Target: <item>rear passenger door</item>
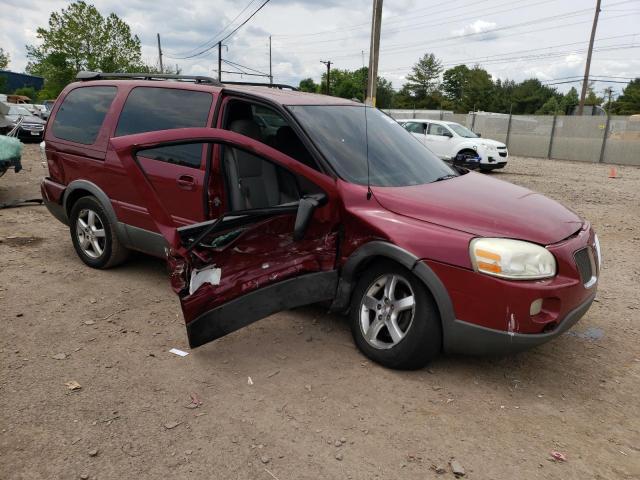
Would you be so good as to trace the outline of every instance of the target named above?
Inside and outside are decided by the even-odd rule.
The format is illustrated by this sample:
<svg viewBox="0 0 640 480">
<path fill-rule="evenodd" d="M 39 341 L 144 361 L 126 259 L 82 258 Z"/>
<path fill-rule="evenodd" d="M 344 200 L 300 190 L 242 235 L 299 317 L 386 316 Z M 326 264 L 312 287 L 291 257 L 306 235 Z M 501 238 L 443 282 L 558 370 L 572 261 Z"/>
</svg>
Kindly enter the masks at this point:
<svg viewBox="0 0 640 480">
<path fill-rule="evenodd" d="M 139 157 L 140 165 L 159 196 L 167 213 L 170 215 L 176 226 L 186 225 L 205 220 L 205 177 L 207 157 L 211 154 L 204 143 L 193 143 L 186 145 L 171 145 L 149 150 Z M 194 127 L 205 127 L 211 124 L 211 108 L 214 98 L 211 92 L 194 90 L 139 86 L 131 90 L 122 109 L 114 135 L 116 137 L 152 131 Z M 146 209 L 145 205 L 136 197 L 141 204 L 131 206 L 134 210 Z"/>
</svg>

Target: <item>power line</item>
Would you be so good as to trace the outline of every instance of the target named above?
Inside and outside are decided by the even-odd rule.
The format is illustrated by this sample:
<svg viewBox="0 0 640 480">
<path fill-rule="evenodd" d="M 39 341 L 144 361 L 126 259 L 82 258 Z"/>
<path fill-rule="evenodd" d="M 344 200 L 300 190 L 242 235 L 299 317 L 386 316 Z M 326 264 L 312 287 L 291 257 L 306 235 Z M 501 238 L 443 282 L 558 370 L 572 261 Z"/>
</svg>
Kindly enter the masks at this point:
<svg viewBox="0 0 640 480">
<path fill-rule="evenodd" d="M 258 13 L 270 0 L 265 0 L 254 12 L 237 27 L 224 37 L 205 49 L 197 53 L 188 56 L 176 58 L 172 57 L 171 58 L 184 60 L 196 57 L 201 55 L 213 49 L 217 45 L 221 43 L 229 38 L 234 34 Z"/>
<path fill-rule="evenodd" d="M 188 55 L 197 50 L 206 46 L 208 46 L 213 42 L 214 46 L 217 42 L 213 41 L 222 34 L 226 30 L 247 10 L 256 0 L 251 0 L 240 12 L 234 19 L 229 22 L 225 27 L 220 30 L 208 40 L 202 44 L 192 48 L 185 52 L 174 55 Z M 179 59 L 183 58 L 168 57 L 170 58 Z"/>
</svg>

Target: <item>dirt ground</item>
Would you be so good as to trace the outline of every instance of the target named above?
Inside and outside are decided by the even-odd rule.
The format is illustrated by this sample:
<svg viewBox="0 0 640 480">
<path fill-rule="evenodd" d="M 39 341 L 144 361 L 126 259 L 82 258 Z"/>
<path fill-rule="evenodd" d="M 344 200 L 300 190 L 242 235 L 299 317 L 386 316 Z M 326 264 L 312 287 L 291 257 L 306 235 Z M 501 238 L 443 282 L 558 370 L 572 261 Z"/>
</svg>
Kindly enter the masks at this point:
<svg viewBox="0 0 640 480">
<path fill-rule="evenodd" d="M 0 479 L 160 479 L 409 479 L 454 478 L 449 462 L 454 458 L 472 479 L 640 479 L 640 260 L 640 168 L 618 167 L 619 179 L 608 179 L 609 166 L 532 159 L 512 158 L 506 170 L 491 175 L 543 192 L 573 208 L 594 223 L 603 244 L 604 264 L 596 303 L 571 332 L 535 350 L 507 358 L 442 357 L 426 369 L 414 372 L 390 371 L 369 362 L 354 348 L 345 319 L 315 307 L 280 313 L 194 351 L 189 350 L 177 299 L 169 288 L 163 261 L 139 255 L 122 267 L 104 272 L 84 267 L 73 250 L 67 228 L 51 217 L 42 205 L 0 210 Z M 39 180 L 45 173 L 35 144 L 27 146 L 23 173 L 8 172 L 0 181 L 0 202 L 39 196 Z M 566 454 L 566 461 L 550 461 L 552 450 Z M 184 358 L 168 353 L 174 347 L 191 352 Z M 81 384 L 81 389 L 69 390 L 67 381 Z"/>
</svg>

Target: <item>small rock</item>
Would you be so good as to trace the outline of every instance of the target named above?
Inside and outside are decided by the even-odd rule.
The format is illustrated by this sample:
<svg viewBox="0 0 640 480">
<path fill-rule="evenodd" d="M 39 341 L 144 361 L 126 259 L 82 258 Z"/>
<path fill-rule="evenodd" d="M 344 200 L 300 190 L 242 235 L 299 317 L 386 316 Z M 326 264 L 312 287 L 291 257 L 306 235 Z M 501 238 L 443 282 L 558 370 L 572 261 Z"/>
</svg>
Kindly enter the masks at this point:
<svg viewBox="0 0 640 480">
<path fill-rule="evenodd" d="M 98 454 L 98 449 L 92 449 L 88 451 L 88 455 L 91 457 L 96 457 Z"/>
<path fill-rule="evenodd" d="M 194 452 L 191 450 L 186 450 L 185 453 L 186 455 L 190 455 Z"/>
<path fill-rule="evenodd" d="M 454 459 L 450 460 L 450 464 L 452 471 L 456 477 L 461 477 L 465 475 L 465 471 L 464 468 L 460 462 Z"/>
<path fill-rule="evenodd" d="M 174 428 L 181 424 L 181 422 L 171 421 L 173 422 L 168 422 L 164 424 L 165 429 L 167 429 L 169 430 Z"/>
<path fill-rule="evenodd" d="M 66 385 L 68 389 L 74 391 L 74 390 L 78 390 L 82 388 L 80 384 L 76 381 L 70 381 L 65 383 L 65 387 Z"/>
<path fill-rule="evenodd" d="M 347 440 L 344 436 L 340 438 L 340 442 L 343 444 L 346 443 Z"/>
<path fill-rule="evenodd" d="M 431 464 L 431 469 L 437 474 L 445 474 L 447 471 L 445 467 L 441 465 L 437 465 L 433 464 L 432 466 Z"/>
<path fill-rule="evenodd" d="M 341 452 L 337 452 L 339 453 L 336 453 L 335 458 L 336 460 L 341 461 L 343 460 L 343 454 Z"/>
<path fill-rule="evenodd" d="M 261 462 L 264 464 L 268 464 L 270 462 L 270 458 L 267 456 L 261 456 Z"/>
<path fill-rule="evenodd" d="M 23 313 L 20 313 L 16 314 L 16 317 L 21 318 L 19 317 L 23 317 L 24 314 Z"/>
<path fill-rule="evenodd" d="M 92 304 L 94 304 L 98 301 L 94 298 L 92 298 L 88 301 Z"/>
<path fill-rule="evenodd" d="M 335 447 L 339 447 L 342 446 L 342 442 L 339 440 L 335 440 L 334 445 Z"/>
<path fill-rule="evenodd" d="M 63 360 L 67 358 L 67 355 L 64 353 L 60 353 L 53 355 L 52 358 L 58 360 Z"/>
<path fill-rule="evenodd" d="M 312 387 L 310 386 L 312 385 L 307 384 L 306 386 L 305 384 L 305 389 L 310 392 L 311 392 Z"/>
<path fill-rule="evenodd" d="M 85 473 L 86 474 L 81 474 L 80 477 L 81 480 L 87 480 L 89 479 L 89 475 Z"/>
<path fill-rule="evenodd" d="M 86 325 L 94 325 L 95 323 L 95 321 L 93 320 L 87 320 L 83 323 Z"/>
</svg>

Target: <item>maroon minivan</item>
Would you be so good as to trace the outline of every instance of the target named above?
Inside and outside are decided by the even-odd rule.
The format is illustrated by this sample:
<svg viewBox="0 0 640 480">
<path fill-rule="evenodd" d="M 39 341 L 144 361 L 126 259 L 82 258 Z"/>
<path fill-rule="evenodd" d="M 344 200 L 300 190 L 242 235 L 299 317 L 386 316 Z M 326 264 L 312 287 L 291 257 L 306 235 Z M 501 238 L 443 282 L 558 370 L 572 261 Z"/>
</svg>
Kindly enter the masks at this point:
<svg viewBox="0 0 640 480">
<path fill-rule="evenodd" d="M 367 357 L 391 368 L 419 368 L 443 351 L 477 354 L 503 354 L 539 345 L 565 332 L 588 310 L 595 296 L 601 256 L 598 240 L 590 224 L 572 211 L 538 193 L 442 162 L 385 113 L 344 99 L 299 92 L 280 87 L 224 85 L 205 77 L 149 76 L 145 74 L 100 74 L 85 72 L 62 92 L 54 106 L 45 134 L 49 175 L 42 183 L 42 196 L 52 214 L 70 227 L 71 239 L 80 258 L 90 267 L 105 268 L 121 263 L 132 249 L 167 258 L 172 286 L 181 300 L 190 346 L 200 346 L 278 311 L 325 301 L 332 311 L 348 312 L 355 342 Z"/>
</svg>

